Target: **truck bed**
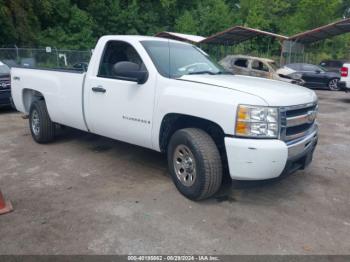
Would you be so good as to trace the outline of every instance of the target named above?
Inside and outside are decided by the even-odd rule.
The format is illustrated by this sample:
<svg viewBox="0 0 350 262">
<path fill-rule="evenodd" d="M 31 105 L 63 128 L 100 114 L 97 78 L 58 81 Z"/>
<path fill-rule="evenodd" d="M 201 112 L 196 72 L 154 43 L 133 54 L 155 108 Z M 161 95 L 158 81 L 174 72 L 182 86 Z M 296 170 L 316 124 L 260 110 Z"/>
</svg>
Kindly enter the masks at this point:
<svg viewBox="0 0 350 262">
<path fill-rule="evenodd" d="M 77 70 L 57 69 L 38 69 L 13 67 L 11 71 L 12 97 L 18 110 L 25 113 L 29 113 L 34 86 L 36 91 L 40 92 L 46 101 L 48 112 L 52 121 L 61 124 L 69 126 L 83 130 L 87 130 L 84 119 L 83 108 L 83 85 L 85 77 L 85 73 Z"/>
</svg>

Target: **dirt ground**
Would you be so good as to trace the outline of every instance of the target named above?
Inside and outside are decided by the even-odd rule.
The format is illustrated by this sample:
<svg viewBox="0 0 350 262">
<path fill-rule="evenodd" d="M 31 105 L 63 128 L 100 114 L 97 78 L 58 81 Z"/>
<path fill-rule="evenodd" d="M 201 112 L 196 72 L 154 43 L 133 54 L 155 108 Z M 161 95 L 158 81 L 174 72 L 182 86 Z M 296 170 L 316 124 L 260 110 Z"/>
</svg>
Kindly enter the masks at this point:
<svg viewBox="0 0 350 262">
<path fill-rule="evenodd" d="M 342 92 L 317 91 L 319 98 L 320 140 L 311 165 L 307 170 L 298 172 L 280 181 L 272 183 L 254 183 L 225 185 L 215 198 L 200 202 L 189 201 L 177 192 L 167 172 L 166 158 L 160 154 L 149 150 L 78 131 L 70 130 L 63 132 L 53 144 L 40 145 L 33 142 L 26 120 L 22 119 L 20 114 L 8 109 L 0 109 L 0 187 L 6 198 L 11 200 L 15 208 L 14 212 L 0 217 L 0 254 L 195 254 L 350 254 L 350 95 Z"/>
</svg>

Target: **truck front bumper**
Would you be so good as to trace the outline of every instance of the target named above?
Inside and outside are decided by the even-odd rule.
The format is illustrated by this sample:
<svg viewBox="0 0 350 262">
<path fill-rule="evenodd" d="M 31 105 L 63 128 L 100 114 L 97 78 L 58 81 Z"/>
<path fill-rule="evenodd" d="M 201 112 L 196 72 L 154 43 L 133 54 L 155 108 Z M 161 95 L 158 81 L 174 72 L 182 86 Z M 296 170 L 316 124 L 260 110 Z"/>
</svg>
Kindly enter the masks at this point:
<svg viewBox="0 0 350 262">
<path fill-rule="evenodd" d="M 5 105 L 10 105 L 11 103 L 11 91 L 9 90 L 0 90 L 0 106 Z"/>
<path fill-rule="evenodd" d="M 306 136 L 296 141 L 288 143 L 280 140 L 262 139 L 247 139 L 227 137 L 225 139 L 225 143 L 229 170 L 231 178 L 237 180 L 262 180 L 275 178 L 285 174 L 289 174 L 304 168 L 309 165 L 312 160 L 314 150 L 317 144 L 318 136 L 318 129 L 315 125 L 315 129 Z"/>
</svg>

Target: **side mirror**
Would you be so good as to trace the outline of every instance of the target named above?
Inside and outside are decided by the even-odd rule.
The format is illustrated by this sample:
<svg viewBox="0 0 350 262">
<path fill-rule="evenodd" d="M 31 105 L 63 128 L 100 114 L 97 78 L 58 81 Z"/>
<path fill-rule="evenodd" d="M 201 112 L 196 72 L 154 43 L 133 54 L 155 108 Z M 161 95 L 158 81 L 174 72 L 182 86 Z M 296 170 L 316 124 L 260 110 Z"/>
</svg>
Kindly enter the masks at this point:
<svg viewBox="0 0 350 262">
<path fill-rule="evenodd" d="M 322 73 L 321 72 L 321 71 L 317 69 L 317 70 L 314 71 L 318 74 Z"/>
<path fill-rule="evenodd" d="M 127 61 L 117 62 L 113 67 L 113 73 L 116 78 L 123 80 L 136 82 L 139 84 L 143 84 L 147 81 L 148 77 L 148 73 L 147 71 L 143 71 L 141 70 L 139 65 L 135 63 Z"/>
</svg>

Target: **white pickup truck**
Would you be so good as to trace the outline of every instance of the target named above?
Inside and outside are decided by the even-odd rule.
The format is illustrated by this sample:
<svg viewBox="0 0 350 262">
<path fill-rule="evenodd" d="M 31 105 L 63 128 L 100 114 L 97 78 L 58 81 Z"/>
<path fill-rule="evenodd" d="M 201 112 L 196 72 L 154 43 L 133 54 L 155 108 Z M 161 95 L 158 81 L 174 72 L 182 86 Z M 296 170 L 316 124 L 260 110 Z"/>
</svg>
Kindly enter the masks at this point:
<svg viewBox="0 0 350 262">
<path fill-rule="evenodd" d="M 222 182 L 223 174 L 229 174 L 232 179 L 243 180 L 256 180 L 271 179 L 305 168 L 311 161 L 318 137 L 318 129 L 316 121 L 317 107 L 317 97 L 314 92 L 303 87 L 277 81 L 245 76 L 232 75 L 213 62 L 205 52 L 193 45 L 161 38 L 137 36 L 104 36 L 98 41 L 86 73 L 73 71 L 20 68 L 12 68 L 12 95 L 15 106 L 19 111 L 29 114 L 29 125 L 34 140 L 39 143 L 46 143 L 54 140 L 56 124 L 60 124 L 166 153 L 172 178 L 178 190 L 189 199 L 198 200 L 210 197 L 218 190 Z"/>
<path fill-rule="evenodd" d="M 350 67 L 350 63 L 344 63 L 340 71 L 341 75 L 341 79 L 340 80 L 338 83 L 338 87 L 342 90 L 346 92 L 350 92 L 350 76 L 349 71 Z"/>
</svg>

